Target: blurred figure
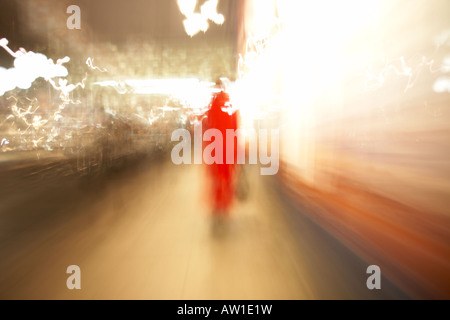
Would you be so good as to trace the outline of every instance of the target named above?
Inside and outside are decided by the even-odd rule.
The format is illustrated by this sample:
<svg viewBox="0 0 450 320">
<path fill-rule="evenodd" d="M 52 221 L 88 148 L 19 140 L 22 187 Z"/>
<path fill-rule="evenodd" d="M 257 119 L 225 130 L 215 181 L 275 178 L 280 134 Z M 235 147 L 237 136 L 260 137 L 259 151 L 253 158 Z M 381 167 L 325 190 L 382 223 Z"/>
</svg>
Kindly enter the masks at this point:
<svg viewBox="0 0 450 320">
<path fill-rule="evenodd" d="M 214 163 L 207 168 L 210 184 L 214 221 L 220 223 L 229 213 L 235 197 L 236 187 L 237 138 L 234 138 L 233 163 L 227 163 L 226 155 L 227 145 L 226 137 L 227 129 L 238 130 L 238 118 L 239 116 L 237 111 L 231 114 L 227 110 L 230 106 L 230 100 L 229 96 L 225 91 L 224 83 L 220 80 L 216 80 L 216 88 L 219 92 L 214 94 L 210 104 L 209 109 L 205 114 L 206 122 L 203 127 L 205 131 L 209 129 L 216 129 L 220 131 L 223 137 L 222 152 L 222 164 Z"/>
</svg>

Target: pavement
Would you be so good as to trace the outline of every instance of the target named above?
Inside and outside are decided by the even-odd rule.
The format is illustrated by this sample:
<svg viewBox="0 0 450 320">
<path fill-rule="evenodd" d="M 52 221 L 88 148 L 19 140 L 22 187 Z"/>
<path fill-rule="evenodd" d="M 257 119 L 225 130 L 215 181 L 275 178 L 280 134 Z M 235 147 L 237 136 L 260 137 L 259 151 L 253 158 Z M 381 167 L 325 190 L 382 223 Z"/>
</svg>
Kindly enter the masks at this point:
<svg viewBox="0 0 450 320">
<path fill-rule="evenodd" d="M 204 166 L 175 166 L 169 161 L 143 159 L 94 179 L 67 174 L 68 164 L 63 162 L 52 163 L 50 169 L 44 170 L 48 164 L 1 170 L 2 182 L 0 186 L 0 299 L 275 299 L 404 299 L 408 297 L 387 279 L 382 278 L 382 290 L 368 290 L 366 286 L 368 264 L 309 218 L 308 213 L 292 202 L 284 192 L 276 177 L 260 177 L 258 168 L 248 167 L 249 195 L 245 201 L 237 202 L 228 218 L 217 233 L 207 200 L 207 188 Z M 81 270 L 81 290 L 68 290 L 66 268 L 71 265 L 78 265 Z"/>
</svg>

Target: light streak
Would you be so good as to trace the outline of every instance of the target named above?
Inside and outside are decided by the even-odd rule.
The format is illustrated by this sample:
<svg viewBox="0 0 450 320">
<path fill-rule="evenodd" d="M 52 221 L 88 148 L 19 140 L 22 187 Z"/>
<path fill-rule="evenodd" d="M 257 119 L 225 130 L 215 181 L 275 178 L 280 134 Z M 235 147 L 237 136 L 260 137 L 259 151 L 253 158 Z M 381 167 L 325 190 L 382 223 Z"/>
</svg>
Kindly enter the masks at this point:
<svg viewBox="0 0 450 320">
<path fill-rule="evenodd" d="M 94 83 L 94 85 L 97 85 L 103 87 L 109 87 L 113 88 L 117 92 L 122 95 L 129 93 L 129 89 L 125 83 L 126 82 L 121 81 L 109 80 L 107 81 L 102 81 Z"/>
<path fill-rule="evenodd" d="M 201 109 L 208 105 L 211 96 L 216 90 L 212 82 L 201 81 L 195 78 L 188 78 L 184 79 L 130 79 L 122 81 L 109 80 L 97 82 L 93 84 L 103 87 L 110 87 L 115 89 L 118 93 L 123 94 L 150 95 L 166 95 L 178 101 L 185 109 Z"/>
<path fill-rule="evenodd" d="M 181 109 L 179 108 L 175 108 L 167 106 L 163 106 L 165 107 L 159 107 L 158 110 L 160 110 L 164 112 L 169 112 L 178 111 Z"/>
<path fill-rule="evenodd" d="M 69 82 L 65 79 L 59 78 L 58 81 L 58 85 L 51 79 L 49 79 L 49 83 L 53 86 L 53 88 L 61 92 L 64 98 L 65 97 L 66 97 L 73 91 L 78 87 L 85 88 L 84 80 L 85 82 L 86 78 L 85 78 L 80 82 L 76 84 L 66 84 Z"/>
<path fill-rule="evenodd" d="M 422 57 L 421 62 L 417 64 L 414 68 L 408 65 L 403 56 L 396 61 L 389 63 L 378 72 L 373 72 L 372 67 L 369 66 L 365 73 L 366 79 L 366 90 L 372 90 L 377 89 L 383 86 L 385 82 L 390 76 L 394 75 L 407 78 L 407 83 L 405 87 L 404 92 L 405 92 L 414 87 L 418 79 L 420 74 L 426 69 L 431 73 L 435 73 L 439 71 L 439 69 L 434 69 L 433 67 L 435 63 L 433 59 L 428 59 L 424 56 Z"/>
<path fill-rule="evenodd" d="M 42 116 L 34 116 L 31 124 L 34 129 L 37 130 L 47 123 L 49 121 L 47 120 L 42 120 Z"/>
<path fill-rule="evenodd" d="M 68 56 L 58 60 L 54 63 L 52 59 L 48 59 L 45 55 L 26 50 L 22 48 L 15 52 L 8 47 L 8 40 L 4 38 L 0 40 L 0 46 L 9 54 L 14 58 L 14 67 L 9 69 L 0 68 L 0 96 L 16 88 L 26 90 L 30 88 L 36 79 L 42 78 L 56 90 L 60 92 L 60 96 L 61 102 L 54 112 L 39 115 L 35 113 L 40 109 L 37 98 L 33 99 L 25 98 L 29 101 L 24 108 L 15 96 L 10 96 L 5 99 L 14 101 L 10 108 L 11 114 L 7 116 L 4 121 L 0 123 L 2 125 L 9 121 L 11 122 L 9 132 L 16 131 L 16 135 L 23 146 L 17 146 L 16 149 L 23 150 L 24 146 L 42 147 L 48 150 L 54 150 L 48 143 L 53 143 L 59 135 L 59 130 L 54 123 L 60 121 L 63 117 L 62 112 L 68 104 L 78 104 L 82 102 L 70 100 L 70 95 L 76 88 L 85 88 L 85 83 L 87 76 L 80 82 L 75 84 L 69 84 L 65 77 L 69 74 L 67 69 L 63 65 L 71 60 Z M 92 59 L 88 59 L 87 63 L 88 67 L 95 69 Z M 15 150 L 8 148 L 8 151 Z"/>
<path fill-rule="evenodd" d="M 38 138 L 40 139 L 32 139 L 33 144 L 36 149 L 39 145 L 39 144 L 43 139 L 43 137 Z"/>
<path fill-rule="evenodd" d="M 160 116 L 155 116 L 153 112 L 153 109 L 150 113 L 150 117 L 148 119 L 149 124 L 152 125 L 153 125 L 153 123 L 160 119 Z"/>
<path fill-rule="evenodd" d="M 32 124 L 32 123 L 28 121 L 27 116 L 30 116 L 35 114 L 35 113 L 39 108 L 39 106 L 35 107 L 32 105 L 38 101 L 35 98 L 34 100 L 26 99 L 31 102 L 27 109 L 19 108 L 17 105 L 18 100 L 14 97 L 12 96 L 7 98 L 7 100 L 14 99 L 15 103 L 11 106 L 11 110 L 12 114 L 7 117 L 7 120 L 14 119 L 16 122 L 16 120 L 20 120 L 27 125 L 28 129 Z"/>
<path fill-rule="evenodd" d="M 88 57 L 86 61 L 87 66 L 93 70 L 97 70 L 103 73 L 108 71 L 107 70 L 106 68 L 100 68 L 96 66 L 93 65 L 94 61 L 91 57 Z"/>
</svg>

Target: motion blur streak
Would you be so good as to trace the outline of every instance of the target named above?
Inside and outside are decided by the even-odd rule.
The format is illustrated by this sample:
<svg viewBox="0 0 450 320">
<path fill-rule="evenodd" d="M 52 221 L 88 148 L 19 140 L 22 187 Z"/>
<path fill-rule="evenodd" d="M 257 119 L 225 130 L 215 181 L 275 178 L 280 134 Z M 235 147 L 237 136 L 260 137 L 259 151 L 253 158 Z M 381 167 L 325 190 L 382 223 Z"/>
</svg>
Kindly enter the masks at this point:
<svg viewBox="0 0 450 320">
<path fill-rule="evenodd" d="M 247 63 L 248 53 L 242 60 L 242 65 L 249 66 L 250 86 L 261 101 L 281 100 L 283 135 L 283 181 L 299 204 L 308 208 L 308 215 L 365 259 L 383 265 L 385 274 L 413 297 L 450 297 L 450 205 L 449 154 L 450 128 L 448 120 L 449 91 L 440 74 L 448 72 L 445 58 L 450 51 L 447 37 L 449 4 L 444 1 L 417 1 L 412 6 L 406 1 L 281 1 L 270 1 L 248 1 L 246 30 L 265 42 L 263 50 L 253 50 L 251 64 Z M 434 41 L 440 36 L 440 46 Z M 417 16 L 423 17 L 418 24 Z"/>
<path fill-rule="evenodd" d="M 0 298 L 63 299 L 365 299 L 450 298 L 450 174 L 450 2 L 446 0 L 202 0 L 95 0 L 0 0 L 0 270 Z M 230 96 L 229 114 L 238 110 L 242 130 L 250 135 L 258 129 L 280 129 L 280 168 L 277 176 L 261 176 L 258 165 L 239 166 L 234 194 L 224 220 L 214 218 L 206 194 L 208 179 L 206 165 L 176 165 L 171 162 L 172 133 L 179 128 L 191 134 L 193 145 L 204 142 L 194 126 L 207 118 L 209 102 L 221 85 Z M 66 29 L 66 7 L 76 3 L 81 9 L 81 30 Z M 72 264 L 81 268 L 81 290 L 66 289 L 67 269 Z M 373 264 L 381 268 L 381 290 L 368 290 L 366 269 Z"/>
</svg>

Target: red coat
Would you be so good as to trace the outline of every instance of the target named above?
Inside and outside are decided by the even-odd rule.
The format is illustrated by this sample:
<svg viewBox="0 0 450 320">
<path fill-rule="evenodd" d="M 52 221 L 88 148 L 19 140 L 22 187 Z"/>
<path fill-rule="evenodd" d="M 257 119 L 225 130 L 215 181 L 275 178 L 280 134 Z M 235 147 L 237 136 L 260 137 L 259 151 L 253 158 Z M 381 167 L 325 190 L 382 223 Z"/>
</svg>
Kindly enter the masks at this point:
<svg viewBox="0 0 450 320">
<path fill-rule="evenodd" d="M 226 138 L 226 129 L 238 130 L 238 111 L 231 114 L 221 109 L 228 107 L 230 99 L 228 94 L 223 91 L 219 93 L 215 94 L 210 104 L 210 108 L 206 113 L 207 116 L 205 130 L 212 129 L 217 129 L 222 133 L 223 141 L 222 155 L 223 159 L 222 164 L 217 164 L 215 163 L 209 166 L 208 170 L 211 181 L 212 199 L 212 204 L 215 210 L 215 211 L 224 213 L 228 211 L 233 202 L 235 194 L 235 172 L 237 157 L 237 140 L 235 137 L 234 146 L 234 152 L 233 156 L 234 160 L 234 164 L 227 164 L 226 153 L 226 147 L 227 143 Z"/>
</svg>

